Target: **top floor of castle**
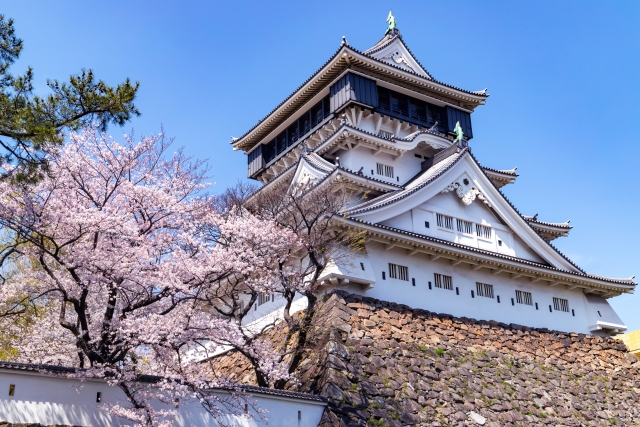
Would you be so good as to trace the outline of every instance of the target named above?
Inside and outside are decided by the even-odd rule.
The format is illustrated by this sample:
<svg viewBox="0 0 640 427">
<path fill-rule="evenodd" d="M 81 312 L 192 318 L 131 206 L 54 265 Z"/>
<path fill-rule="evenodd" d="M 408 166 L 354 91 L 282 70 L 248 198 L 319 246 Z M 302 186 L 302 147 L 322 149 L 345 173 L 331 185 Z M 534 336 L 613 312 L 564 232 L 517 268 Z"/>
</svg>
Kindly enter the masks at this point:
<svg viewBox="0 0 640 427">
<path fill-rule="evenodd" d="M 473 138 L 471 114 L 477 106 L 484 104 L 488 96 L 485 90 L 475 92 L 464 90 L 436 80 L 415 58 L 403 40 L 399 30 L 393 28 L 374 46 L 363 52 L 351 47 L 344 38 L 337 52 L 315 73 L 285 100 L 241 137 L 232 141 L 233 149 L 246 151 L 248 159 L 248 176 L 266 183 L 284 169 L 295 162 L 305 144 L 317 152 L 318 142 L 325 141 L 343 124 L 363 132 L 378 145 L 382 154 L 386 153 L 396 157 L 414 149 L 416 144 L 407 143 L 407 138 L 413 141 L 417 133 L 430 133 L 435 145 L 444 147 L 446 139 L 453 140 L 455 127 L 458 122 L 466 138 Z M 426 160 L 431 153 L 416 153 L 416 159 Z M 323 157 L 334 158 L 337 151 L 330 148 Z"/>
</svg>

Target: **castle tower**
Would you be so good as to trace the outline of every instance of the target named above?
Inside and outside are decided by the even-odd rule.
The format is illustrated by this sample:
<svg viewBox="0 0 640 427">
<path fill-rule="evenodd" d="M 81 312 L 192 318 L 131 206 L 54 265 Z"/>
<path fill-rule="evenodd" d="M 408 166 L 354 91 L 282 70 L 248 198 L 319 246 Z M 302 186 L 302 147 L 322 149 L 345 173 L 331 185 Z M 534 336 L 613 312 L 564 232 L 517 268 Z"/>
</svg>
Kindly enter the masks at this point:
<svg viewBox="0 0 640 427">
<path fill-rule="evenodd" d="M 319 181 L 338 178 L 360 188 L 367 196 L 346 209 L 342 219 L 347 227 L 367 231 L 366 254 L 358 255 L 351 265 L 334 267 L 323 276 L 327 290 L 338 288 L 380 299 L 451 315 L 567 331 L 611 336 L 627 329 L 606 299 L 633 291 L 636 285 L 632 279 L 612 279 L 587 273 L 552 246 L 552 240 L 570 234 L 570 224 L 545 222 L 534 216 L 522 216 L 500 191 L 501 186 L 516 183 L 516 171 L 486 168 L 473 156 L 469 142 L 473 137 L 471 114 L 488 100 L 487 91 L 468 91 L 436 80 L 413 55 L 395 26 L 371 48 L 362 52 L 349 45 L 345 38 L 329 60 L 278 106 L 241 137 L 232 141 L 233 148 L 247 153 L 249 176 L 268 186 L 284 181 L 295 183 L 303 179 Z"/>
</svg>

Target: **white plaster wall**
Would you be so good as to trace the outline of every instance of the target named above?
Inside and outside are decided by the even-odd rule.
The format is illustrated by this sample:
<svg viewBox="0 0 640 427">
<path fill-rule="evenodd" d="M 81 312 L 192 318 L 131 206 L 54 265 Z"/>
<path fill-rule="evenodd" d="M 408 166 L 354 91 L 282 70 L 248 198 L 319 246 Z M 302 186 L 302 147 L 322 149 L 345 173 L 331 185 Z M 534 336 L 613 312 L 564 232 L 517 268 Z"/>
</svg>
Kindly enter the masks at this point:
<svg viewBox="0 0 640 427">
<path fill-rule="evenodd" d="M 548 328 L 554 330 L 590 333 L 583 293 L 579 289 L 569 290 L 562 286 L 551 287 L 545 284 L 532 283 L 526 278 L 512 280 L 508 274 L 492 275 L 490 271 L 485 269 L 474 271 L 466 264 L 451 266 L 449 262 L 441 259 L 432 261 L 423 255 L 408 256 L 406 250 L 398 249 L 384 250 L 383 245 L 372 243 L 367 248 L 377 281 L 374 287 L 364 290 L 355 286 L 346 290 L 382 300 L 405 304 L 413 308 L 420 308 L 440 313 L 450 314 L 454 316 L 519 324 L 532 327 Z M 409 267 L 409 278 L 415 278 L 416 286 L 412 286 L 411 280 L 405 281 L 389 278 L 388 267 L 389 262 Z M 497 298 L 471 297 L 471 291 L 476 292 L 476 281 L 494 285 L 494 294 L 500 297 L 501 302 L 497 303 Z M 533 301 L 538 303 L 538 307 L 519 304 L 512 305 L 511 298 L 515 298 L 515 289 L 532 293 Z M 450 290 L 434 288 L 434 272 L 452 276 L 454 289 Z M 553 306 L 553 296 L 569 300 L 569 312 L 549 311 L 549 305 Z M 382 271 L 386 272 L 386 280 L 382 280 Z M 432 290 L 428 286 L 428 282 L 432 282 Z M 456 296 L 456 286 L 460 294 Z"/>
<path fill-rule="evenodd" d="M 423 159 L 415 157 L 414 152 L 408 152 L 398 158 L 386 153 L 381 153 L 374 155 L 371 149 L 363 147 L 357 147 L 351 150 L 342 150 L 335 154 L 339 156 L 341 165 L 345 167 L 356 171 L 363 167 L 363 172 L 365 176 L 373 177 L 381 180 L 400 185 L 406 182 L 420 171 L 420 166 Z M 383 175 L 377 175 L 376 162 L 394 167 L 394 178 L 389 178 Z"/>
<path fill-rule="evenodd" d="M 126 398 L 121 390 L 99 381 L 88 381 L 83 384 L 77 380 L 47 376 L 36 373 L 3 369 L 0 373 L 0 418 L 13 423 L 38 422 L 45 425 L 66 424 L 99 427 L 115 426 L 131 423 L 126 420 L 113 418 L 99 410 L 96 401 L 97 392 L 102 392 L 102 402 L 125 402 Z M 228 417 L 227 421 L 238 427 L 276 426 L 289 427 L 318 427 L 324 408 L 323 403 L 287 398 L 262 395 L 252 395 L 261 409 L 267 410 L 268 424 L 258 419 L 250 419 L 238 417 Z M 198 402 L 189 402 L 176 409 L 165 406 L 176 414 L 176 426 L 182 427 L 219 426 Z M 15 396 L 8 396 L 9 384 L 15 384 Z M 301 420 L 298 422 L 298 411 L 301 411 Z"/>
<path fill-rule="evenodd" d="M 382 222 L 382 224 L 396 228 L 438 238 L 490 251 L 538 262 L 544 263 L 543 259 L 530 248 L 506 226 L 499 221 L 490 209 L 485 206 L 482 202 L 477 200 L 466 206 L 454 192 L 441 193 L 410 211 Z M 478 237 L 474 229 L 472 234 L 468 235 L 458 232 L 455 219 L 460 219 L 491 227 L 493 231 L 492 238 L 488 240 Z M 437 227 L 437 212 L 454 218 L 454 230 Z M 427 229 L 425 222 L 430 222 Z M 498 240 L 502 241 L 502 245 L 498 244 Z"/>
</svg>

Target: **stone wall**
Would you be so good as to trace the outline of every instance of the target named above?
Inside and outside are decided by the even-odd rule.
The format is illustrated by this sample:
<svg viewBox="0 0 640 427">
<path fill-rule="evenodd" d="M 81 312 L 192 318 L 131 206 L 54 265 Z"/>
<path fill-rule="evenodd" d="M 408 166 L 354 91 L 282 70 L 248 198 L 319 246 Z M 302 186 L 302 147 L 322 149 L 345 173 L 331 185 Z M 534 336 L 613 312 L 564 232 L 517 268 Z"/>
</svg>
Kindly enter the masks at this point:
<svg viewBox="0 0 640 427">
<path fill-rule="evenodd" d="M 467 425 L 512 426 L 550 425 L 557 426 L 579 426 L 640 425 L 640 363 L 619 340 L 452 317 L 337 291 L 329 296 L 322 305 L 305 359 L 297 373 L 300 382 L 289 386 L 294 390 L 322 394 L 330 399 L 322 426 L 462 426 Z M 244 382 L 253 382 L 251 370 L 230 353 L 221 360 L 225 370 Z M 278 330 L 273 330 L 270 339 L 277 340 Z"/>
</svg>

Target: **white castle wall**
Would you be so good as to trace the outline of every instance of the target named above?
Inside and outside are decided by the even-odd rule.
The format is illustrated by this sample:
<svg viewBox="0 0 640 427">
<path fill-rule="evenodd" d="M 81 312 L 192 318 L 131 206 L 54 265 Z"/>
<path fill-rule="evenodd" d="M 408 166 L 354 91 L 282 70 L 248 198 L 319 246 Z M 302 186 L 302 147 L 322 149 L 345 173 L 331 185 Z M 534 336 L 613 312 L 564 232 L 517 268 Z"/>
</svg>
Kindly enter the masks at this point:
<svg viewBox="0 0 640 427">
<path fill-rule="evenodd" d="M 383 222 L 383 224 L 396 228 L 442 239 L 490 251 L 538 262 L 543 262 L 542 258 L 534 252 L 516 235 L 507 227 L 502 224 L 482 202 L 476 201 L 469 205 L 464 205 L 454 193 L 450 192 L 438 195 L 414 209 Z M 450 230 L 437 226 L 437 213 L 491 227 L 493 231 L 492 239 L 483 239 L 478 237 L 474 230 L 470 236 L 457 232 L 454 219 L 454 230 Z M 430 223 L 427 229 L 425 222 Z M 500 246 L 497 241 L 503 242 Z"/>
<path fill-rule="evenodd" d="M 103 381 L 89 381 L 82 383 L 78 380 L 47 376 L 35 372 L 0 369 L 0 419 L 15 423 L 40 423 L 46 425 L 76 425 L 98 427 L 109 427 L 132 423 L 123 419 L 113 418 L 98 409 L 97 392 L 101 393 L 102 403 L 113 403 L 126 401 L 124 394 L 119 388 L 109 386 Z M 257 394 L 252 396 L 260 408 L 267 410 L 268 423 L 257 418 L 229 417 L 224 421 L 228 424 L 240 427 L 276 426 L 289 427 L 318 427 L 325 405 L 321 402 Z M 175 427 L 214 427 L 219 425 L 202 407 L 198 402 L 190 402 L 176 409 L 171 406 L 162 406 L 176 413 Z M 15 385 L 15 396 L 8 396 L 9 384 Z M 157 409 L 162 407 L 158 402 Z M 300 410 L 300 421 L 297 417 Z"/>
<path fill-rule="evenodd" d="M 545 284 L 531 283 L 528 278 L 511 279 L 509 275 L 505 273 L 494 275 L 488 270 L 484 269 L 473 271 L 467 263 L 452 266 L 448 260 L 441 259 L 430 261 L 427 256 L 418 254 L 409 257 L 406 250 L 398 249 L 385 250 L 383 244 L 368 244 L 367 249 L 377 280 L 374 287 L 365 290 L 360 286 L 339 286 L 343 289 L 382 300 L 405 304 L 413 308 L 420 308 L 440 313 L 450 314 L 454 316 L 519 324 L 527 326 L 572 332 L 590 333 L 589 326 L 593 321 L 588 318 L 587 312 L 589 305 L 581 289 L 568 290 L 565 286 L 551 287 Z M 500 304 L 496 298 L 471 297 L 472 289 L 476 294 L 476 282 L 491 284 L 494 288 L 494 296 L 500 296 Z M 389 278 L 388 262 L 408 267 L 410 281 Z M 453 277 L 453 290 L 435 288 L 434 272 Z M 516 298 L 515 289 L 532 293 L 534 305 L 512 304 L 511 298 Z M 553 306 L 553 296 L 569 300 L 569 312 L 549 311 L 549 305 Z M 381 279 L 384 271 L 387 280 Z M 411 285 L 414 278 L 417 286 Z M 433 285 L 429 290 L 428 282 Z M 538 302 L 538 311 L 534 306 Z"/>
<path fill-rule="evenodd" d="M 341 166 L 357 171 L 362 167 L 365 176 L 372 177 L 395 184 L 402 185 L 415 175 L 421 170 L 421 163 L 423 159 L 415 157 L 414 152 L 409 152 L 398 158 L 386 153 L 380 153 L 374 156 L 371 149 L 363 147 L 357 147 L 351 150 L 342 150 L 336 154 L 340 159 Z M 394 178 L 390 178 L 383 175 L 378 175 L 376 165 L 378 163 L 394 167 Z"/>
</svg>

